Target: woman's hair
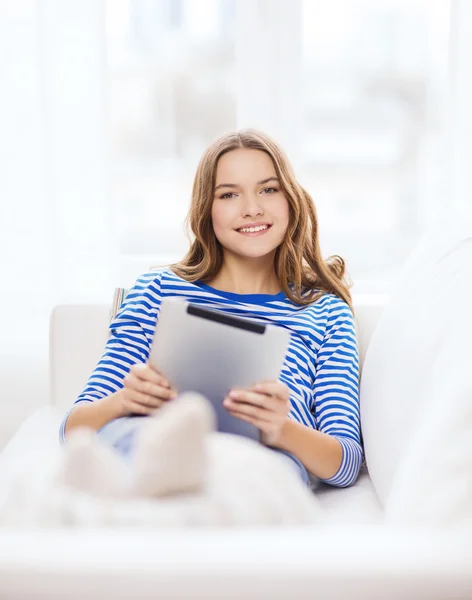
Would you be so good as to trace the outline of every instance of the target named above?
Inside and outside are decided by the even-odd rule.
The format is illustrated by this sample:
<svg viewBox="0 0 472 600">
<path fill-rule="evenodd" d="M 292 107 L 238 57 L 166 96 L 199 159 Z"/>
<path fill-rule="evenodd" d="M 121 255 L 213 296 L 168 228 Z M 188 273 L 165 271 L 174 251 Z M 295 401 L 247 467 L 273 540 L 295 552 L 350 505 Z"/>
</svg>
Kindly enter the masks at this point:
<svg viewBox="0 0 472 600">
<path fill-rule="evenodd" d="M 283 150 L 267 135 L 253 128 L 223 135 L 210 145 L 199 162 L 194 181 L 190 208 L 186 218 L 187 232 L 190 225 L 194 238 L 186 255 L 180 262 L 169 265 L 178 276 L 190 282 L 210 280 L 217 275 L 223 265 L 223 250 L 213 230 L 211 215 L 218 162 L 222 155 L 236 149 L 245 148 L 263 151 L 271 158 L 283 192 L 289 203 L 289 223 L 284 240 L 276 249 L 274 264 L 276 273 L 283 290 L 291 301 L 301 305 L 306 305 L 316 300 L 326 293 L 331 293 L 343 299 L 354 313 L 349 288 L 353 283 L 345 281 L 345 262 L 340 256 L 334 255 L 323 261 L 320 252 L 317 216 L 314 202 L 306 190 L 297 182 L 291 165 Z"/>
</svg>

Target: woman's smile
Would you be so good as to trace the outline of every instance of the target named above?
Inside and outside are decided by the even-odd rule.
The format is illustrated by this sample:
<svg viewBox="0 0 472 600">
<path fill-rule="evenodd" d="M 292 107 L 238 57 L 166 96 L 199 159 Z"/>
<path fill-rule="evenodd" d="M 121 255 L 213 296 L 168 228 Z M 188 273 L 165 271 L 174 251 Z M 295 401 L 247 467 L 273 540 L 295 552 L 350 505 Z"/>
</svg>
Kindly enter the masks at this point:
<svg viewBox="0 0 472 600">
<path fill-rule="evenodd" d="M 249 237 L 253 237 L 260 236 L 265 234 L 269 231 L 272 226 L 273 225 L 268 225 L 264 227 L 266 228 L 246 228 L 235 230 L 238 233 L 245 236 Z"/>
</svg>

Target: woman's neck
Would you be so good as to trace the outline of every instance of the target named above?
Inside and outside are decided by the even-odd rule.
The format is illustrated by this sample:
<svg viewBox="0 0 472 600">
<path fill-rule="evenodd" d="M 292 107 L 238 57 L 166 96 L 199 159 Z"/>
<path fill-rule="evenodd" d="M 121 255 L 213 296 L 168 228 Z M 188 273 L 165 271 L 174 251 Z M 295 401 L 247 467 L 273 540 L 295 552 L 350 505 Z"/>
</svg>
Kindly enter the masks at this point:
<svg viewBox="0 0 472 600">
<path fill-rule="evenodd" d="M 212 287 L 219 290 L 237 294 L 278 294 L 282 289 L 273 268 L 263 270 L 246 267 L 238 267 L 229 268 L 224 265 L 218 274 L 206 283 Z"/>
</svg>

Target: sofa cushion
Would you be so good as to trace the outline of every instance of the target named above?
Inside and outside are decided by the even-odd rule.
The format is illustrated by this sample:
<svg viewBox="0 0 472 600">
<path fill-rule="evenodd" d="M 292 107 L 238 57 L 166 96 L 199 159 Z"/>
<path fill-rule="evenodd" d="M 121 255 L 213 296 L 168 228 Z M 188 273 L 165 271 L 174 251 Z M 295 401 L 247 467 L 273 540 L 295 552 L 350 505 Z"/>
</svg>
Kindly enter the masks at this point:
<svg viewBox="0 0 472 600">
<path fill-rule="evenodd" d="M 433 368 L 448 375 L 437 385 L 431 381 L 428 392 L 432 405 L 430 412 L 414 440 L 408 454 L 400 464 L 385 509 L 386 521 L 394 525 L 434 528 L 439 527 L 461 529 L 472 526 L 472 377 L 464 368 L 463 360 L 457 360 L 457 356 L 468 357 L 468 363 L 472 366 L 472 350 L 470 344 L 472 328 L 469 324 L 461 334 L 451 336 L 447 345 L 448 353 L 447 362 L 438 361 Z"/>
<path fill-rule="evenodd" d="M 381 501 L 384 505 L 391 491 L 397 469 L 411 449 L 422 424 L 430 413 L 433 402 L 432 392 L 444 384 L 451 394 L 456 393 L 447 384 L 452 378 L 446 367 L 450 349 L 447 343 L 451 335 L 458 334 L 469 318 L 472 289 L 472 228 L 469 222 L 456 219 L 437 224 L 426 232 L 411 255 L 391 292 L 390 301 L 382 312 L 366 353 L 360 389 L 361 419 L 367 464 L 373 483 Z M 465 378 L 470 370 L 470 353 L 455 353 L 455 362 Z M 444 397 L 443 411 L 449 410 L 450 398 Z M 438 473 L 438 480 L 444 485 L 445 473 Z"/>
</svg>

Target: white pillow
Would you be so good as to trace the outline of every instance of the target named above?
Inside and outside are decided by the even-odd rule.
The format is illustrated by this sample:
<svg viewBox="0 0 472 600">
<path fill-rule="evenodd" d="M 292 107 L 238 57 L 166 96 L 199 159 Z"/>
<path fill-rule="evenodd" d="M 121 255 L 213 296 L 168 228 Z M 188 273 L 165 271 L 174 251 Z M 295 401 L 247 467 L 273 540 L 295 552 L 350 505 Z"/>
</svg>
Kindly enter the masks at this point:
<svg viewBox="0 0 472 600">
<path fill-rule="evenodd" d="M 381 501 L 385 505 L 399 464 L 408 452 L 421 424 L 432 409 L 430 392 L 451 378 L 442 366 L 447 355 L 445 345 L 455 327 L 466 327 L 470 331 L 469 318 L 472 293 L 472 226 L 469 220 L 455 219 L 439 223 L 423 236 L 407 262 L 391 293 L 390 301 L 382 313 L 367 350 L 360 385 L 361 418 L 366 460 L 373 484 Z M 457 355 L 457 364 L 467 376 L 471 367 L 469 357 Z M 444 473 L 438 475 L 438 482 L 444 482 Z"/>
<path fill-rule="evenodd" d="M 444 371 L 448 374 L 439 386 L 431 386 L 429 391 L 433 405 L 431 411 L 420 430 L 408 454 L 399 466 L 385 510 L 386 519 L 389 524 L 413 527 L 454 527 L 461 530 L 472 527 L 472 378 L 469 371 L 464 369 L 465 357 L 472 367 L 472 348 L 469 337 L 455 336 L 448 343 L 449 357 L 447 370 L 439 360 L 435 365 L 439 372 Z"/>
</svg>

